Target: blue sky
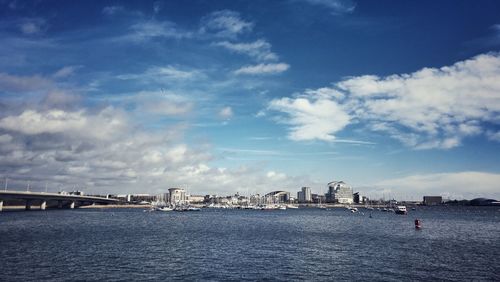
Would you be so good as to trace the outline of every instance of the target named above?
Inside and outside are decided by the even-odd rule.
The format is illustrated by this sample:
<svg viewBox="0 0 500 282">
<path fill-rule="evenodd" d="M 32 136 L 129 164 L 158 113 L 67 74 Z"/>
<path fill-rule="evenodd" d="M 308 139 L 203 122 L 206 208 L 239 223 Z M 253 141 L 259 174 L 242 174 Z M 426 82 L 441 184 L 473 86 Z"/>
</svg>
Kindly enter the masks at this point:
<svg viewBox="0 0 500 282">
<path fill-rule="evenodd" d="M 9 179 L 9 187 L 24 189 L 29 181 L 34 189 L 44 189 L 46 182 L 54 191 L 78 188 L 91 193 L 160 193 L 171 187 L 184 186 L 193 194 L 263 193 L 280 189 L 296 192 L 303 186 L 311 186 L 314 193 L 323 193 L 329 181 L 343 180 L 370 197 L 419 199 L 424 195 L 441 195 L 452 198 L 500 197 L 500 52 L 500 4 L 496 1 L 377 1 L 291 0 L 287 1 L 2 1 L 0 5 L 0 177 Z"/>
</svg>

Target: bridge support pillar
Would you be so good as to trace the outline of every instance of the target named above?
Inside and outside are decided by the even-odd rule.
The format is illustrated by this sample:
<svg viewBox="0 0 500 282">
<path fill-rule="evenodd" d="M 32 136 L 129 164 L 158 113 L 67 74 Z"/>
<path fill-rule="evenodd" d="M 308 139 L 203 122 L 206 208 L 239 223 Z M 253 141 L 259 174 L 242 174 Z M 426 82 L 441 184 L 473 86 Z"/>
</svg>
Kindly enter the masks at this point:
<svg viewBox="0 0 500 282">
<path fill-rule="evenodd" d="M 31 200 L 26 200 L 25 209 L 27 211 L 31 210 Z"/>
<path fill-rule="evenodd" d="M 41 206 L 40 204 L 40 209 L 43 210 L 47 209 L 46 208 L 46 201 L 42 201 Z"/>
<path fill-rule="evenodd" d="M 73 200 L 70 204 L 69 208 L 72 209 L 76 208 L 75 207 L 75 203 Z"/>
<path fill-rule="evenodd" d="M 0 213 L 3 209 L 3 200 L 0 200 Z"/>
</svg>

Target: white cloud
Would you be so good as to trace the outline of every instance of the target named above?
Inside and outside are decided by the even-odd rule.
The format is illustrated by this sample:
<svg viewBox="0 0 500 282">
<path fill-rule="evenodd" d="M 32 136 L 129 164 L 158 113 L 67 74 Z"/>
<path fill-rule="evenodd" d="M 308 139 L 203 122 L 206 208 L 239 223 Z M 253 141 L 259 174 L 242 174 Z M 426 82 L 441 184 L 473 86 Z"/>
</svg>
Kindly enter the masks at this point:
<svg viewBox="0 0 500 282">
<path fill-rule="evenodd" d="M 53 82 L 43 77 L 38 75 L 30 76 L 19 76 L 11 75 L 4 73 L 0 73 L 0 91 L 13 92 L 22 92 L 29 91 L 44 90 L 48 88 L 53 86 Z"/>
<path fill-rule="evenodd" d="M 78 105 L 81 100 L 81 97 L 60 89 L 49 90 L 46 95 L 42 101 L 43 106 L 47 109 L 69 109 L 74 108 L 75 105 Z"/>
<path fill-rule="evenodd" d="M 130 27 L 133 33 L 128 35 L 123 38 L 128 39 L 135 41 L 141 41 L 153 38 L 159 38 L 163 37 L 168 38 L 177 38 L 175 39 L 189 38 L 194 35 L 190 32 L 179 29 L 175 23 L 167 21 L 162 21 L 150 20 L 148 21 L 143 21 L 135 24 Z"/>
<path fill-rule="evenodd" d="M 38 34 L 44 32 L 47 27 L 46 21 L 40 18 L 32 18 L 30 19 L 26 19 L 22 21 L 19 25 L 19 27 L 22 33 L 26 35 L 33 35 Z"/>
<path fill-rule="evenodd" d="M 12 141 L 13 139 L 11 135 L 7 134 L 4 134 L 0 135 L 0 143 L 8 143 Z"/>
<path fill-rule="evenodd" d="M 60 69 L 56 72 L 53 75 L 54 78 L 62 78 L 67 77 L 73 75 L 76 70 L 82 67 L 83 66 L 66 66 Z"/>
<path fill-rule="evenodd" d="M 34 34 L 39 32 L 40 31 L 40 27 L 36 25 L 36 24 L 32 22 L 28 22 L 21 25 L 21 31 L 25 34 Z"/>
<path fill-rule="evenodd" d="M 8 7 L 13 10 L 16 10 L 24 8 L 25 4 L 23 1 L 13 0 L 8 3 Z"/>
<path fill-rule="evenodd" d="M 160 11 L 162 7 L 162 3 L 159 1 L 157 1 L 153 3 L 153 8 L 154 14 L 158 14 Z"/>
<path fill-rule="evenodd" d="M 276 181 L 281 181 L 287 178 L 286 174 L 282 173 L 278 173 L 274 171 L 270 171 L 266 174 L 267 178 L 269 178 Z"/>
<path fill-rule="evenodd" d="M 196 70 L 184 70 L 177 67 L 170 65 L 162 67 L 152 67 L 148 68 L 145 72 L 136 74 L 124 74 L 116 76 L 118 79 L 127 80 L 139 80 L 143 82 L 153 81 L 161 83 L 162 82 L 174 80 L 179 80 L 196 79 L 202 77 L 203 75 L 200 71 Z"/>
<path fill-rule="evenodd" d="M 446 197 L 452 197 L 470 199 L 480 197 L 490 197 L 500 199 L 500 191 L 497 184 L 500 183 L 500 174 L 496 173 L 479 172 L 471 171 L 465 171 L 463 172 L 428 174 L 422 174 L 409 176 L 395 179 L 391 179 L 379 182 L 375 186 L 379 188 L 384 188 L 387 197 L 391 194 L 400 198 L 412 195 L 420 197 L 423 195 L 440 195 Z"/>
<path fill-rule="evenodd" d="M 321 6 L 328 8 L 332 13 L 333 14 L 339 14 L 352 13 L 354 10 L 356 6 L 353 2 L 354 1 L 346 0 L 301 0 L 309 4 Z"/>
<path fill-rule="evenodd" d="M 335 89 L 327 87 L 322 87 L 324 88 L 314 89 L 306 89 L 304 93 L 304 97 L 314 97 L 320 99 L 329 99 L 340 100 L 344 98 L 345 97 L 344 93 L 341 92 Z"/>
<path fill-rule="evenodd" d="M 26 110 L 17 116 L 8 116 L 0 119 L 0 128 L 2 129 L 27 135 L 48 134 L 65 133 L 85 139 L 91 138 L 102 139 L 111 139 L 125 129 L 126 125 L 126 121 L 122 114 L 110 107 L 108 107 L 99 112 L 97 115 L 88 115 L 82 110 L 71 112 L 55 109 L 44 112 L 40 112 L 35 110 Z"/>
<path fill-rule="evenodd" d="M 424 148 L 451 148 L 459 145 L 464 137 L 478 135 L 483 131 L 482 122 L 498 122 L 497 117 L 500 110 L 500 59 L 498 54 L 486 54 L 439 69 L 431 68 L 425 68 L 412 74 L 394 75 L 383 78 L 372 76 L 364 76 L 347 79 L 337 84 L 338 88 L 345 91 L 356 105 L 355 113 L 358 118 L 370 121 L 383 121 L 392 129 L 401 126 L 410 131 L 417 134 L 416 146 L 420 145 Z"/>
<path fill-rule="evenodd" d="M 312 140 L 316 139 L 326 141 L 333 141 L 335 138 L 334 134 L 342 129 L 349 123 L 350 119 L 349 115 L 344 111 L 340 105 L 333 101 L 321 98 L 317 99 L 296 98 L 296 99 L 289 98 L 273 99 L 269 104 L 268 109 L 282 112 L 287 114 L 287 118 L 283 118 L 283 122 L 292 126 L 288 137 L 293 140 L 299 141 L 306 140 Z"/>
<path fill-rule="evenodd" d="M 120 6 L 107 6 L 102 9 L 102 13 L 106 15 L 112 15 L 116 14 L 125 10 L 124 7 Z"/>
<path fill-rule="evenodd" d="M 165 67 L 158 67 L 152 68 L 147 71 L 147 74 L 177 79 L 187 79 L 192 78 L 195 76 L 196 72 L 192 71 L 184 71 L 176 68 L 172 66 L 169 66 Z"/>
<path fill-rule="evenodd" d="M 324 128 L 322 137 L 343 129 L 348 123 L 341 123 L 342 127 L 337 126 L 338 120 L 334 118 L 311 120 L 306 128 L 297 127 L 296 115 L 287 106 L 282 109 L 274 106 L 278 100 L 292 105 L 296 101 L 305 104 L 317 100 L 324 100 L 342 108 L 346 115 L 345 121 L 360 121 L 372 130 L 384 132 L 408 146 L 420 149 L 430 149 L 434 148 L 449 149 L 460 145 L 464 137 L 480 135 L 486 131 L 485 123 L 500 124 L 500 56 L 496 53 L 480 55 L 471 59 L 459 62 L 451 66 L 439 68 L 425 68 L 413 73 L 381 77 L 369 75 L 348 78 L 337 83 L 332 87 L 322 88 L 315 90 L 307 90 L 296 99 L 273 100 L 270 104 L 272 109 L 282 111 L 291 115 L 291 123 L 296 126 L 292 131 L 299 133 L 305 139 L 321 139 L 325 140 L 329 138 L 318 138 L 318 131 L 306 132 L 305 129 L 314 128 Z"/>
<path fill-rule="evenodd" d="M 147 105 L 140 104 L 146 101 L 155 102 L 161 109 L 162 101 L 174 104 L 178 108 L 188 102 L 181 97 L 168 92 L 165 96 L 158 92 L 142 92 L 127 101 L 127 105 L 133 104 L 137 106 L 134 111 L 127 111 L 114 107 L 86 108 L 77 97 L 70 95 L 63 90 L 42 89 L 46 97 L 30 96 L 34 101 L 10 105 L 9 111 L 0 111 L 0 165 L 3 175 L 9 177 L 9 188 L 16 189 L 26 185 L 26 181 L 31 180 L 32 188 L 36 191 L 38 184 L 49 182 L 49 191 L 65 190 L 78 188 L 88 193 L 164 193 L 169 187 L 188 186 L 191 193 L 227 194 L 237 192 L 257 192 L 264 193 L 285 185 L 292 186 L 296 179 L 276 172 L 276 177 L 268 178 L 266 169 L 260 165 L 230 169 L 215 167 L 209 164 L 215 157 L 210 153 L 211 145 L 202 143 L 186 144 L 183 140 L 184 131 L 189 128 L 184 121 L 159 127 L 155 125 L 147 128 L 140 123 L 145 119 L 154 123 L 155 117 L 143 111 Z M 179 110 L 172 107 L 166 110 L 169 114 L 179 114 Z M 232 110 L 227 109 L 222 112 L 227 118 Z"/>
<path fill-rule="evenodd" d="M 247 75 L 256 75 L 271 74 L 280 73 L 285 71 L 289 69 L 289 65 L 285 63 L 275 63 L 271 64 L 262 64 L 247 66 L 241 68 L 235 71 L 234 73 L 238 75 L 242 74 Z"/>
<path fill-rule="evenodd" d="M 221 109 L 218 114 L 221 119 L 227 120 L 231 119 L 233 115 L 233 111 L 231 107 L 225 107 Z"/>
<path fill-rule="evenodd" d="M 495 141 L 500 142 L 500 131 L 491 131 L 491 130 L 487 132 L 487 135 L 489 139 Z"/>
<path fill-rule="evenodd" d="M 193 107 L 193 103 L 185 101 L 177 101 L 167 98 L 162 100 L 158 99 L 147 100 L 142 103 L 142 107 L 145 111 L 157 114 L 172 116 L 184 115 L 192 111 Z"/>
<path fill-rule="evenodd" d="M 214 45 L 223 47 L 234 52 L 242 54 L 247 54 L 247 55 L 256 59 L 260 61 L 273 61 L 278 59 L 278 57 L 275 53 L 271 52 L 271 44 L 266 41 L 262 39 L 257 40 L 251 43 L 233 43 L 226 41 L 215 43 Z"/>
<path fill-rule="evenodd" d="M 200 30 L 201 33 L 214 33 L 214 35 L 218 37 L 235 38 L 239 35 L 243 33 L 248 32 L 252 30 L 254 25 L 253 23 L 242 20 L 238 12 L 227 10 L 213 12 L 202 19 L 202 26 Z"/>
</svg>

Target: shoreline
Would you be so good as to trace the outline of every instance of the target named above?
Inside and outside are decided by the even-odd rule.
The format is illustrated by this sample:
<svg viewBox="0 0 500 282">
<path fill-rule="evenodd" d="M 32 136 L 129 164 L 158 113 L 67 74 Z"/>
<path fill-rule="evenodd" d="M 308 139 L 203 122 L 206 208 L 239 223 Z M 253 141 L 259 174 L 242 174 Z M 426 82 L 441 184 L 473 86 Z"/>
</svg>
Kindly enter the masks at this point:
<svg viewBox="0 0 500 282">
<path fill-rule="evenodd" d="M 93 209 L 93 208 L 97 209 L 116 208 L 141 208 L 150 209 L 152 206 L 150 204 L 146 205 L 130 204 L 132 205 L 118 205 L 112 204 L 110 205 L 95 205 L 81 206 L 77 208 L 80 209 Z"/>
<path fill-rule="evenodd" d="M 89 205 L 87 206 L 83 206 L 75 207 L 75 209 L 103 209 L 110 208 L 108 209 L 115 208 L 141 208 L 150 209 L 152 205 Z M 11 211 L 24 211 L 26 207 L 23 205 L 19 205 L 5 206 L 5 204 L 0 212 Z M 26 210 L 29 211 L 41 211 L 41 206 L 37 205 L 32 205 L 30 210 Z M 53 207 L 47 207 L 46 210 L 57 210 L 61 208 Z M 62 208 L 65 209 L 69 209 L 67 208 Z"/>
</svg>

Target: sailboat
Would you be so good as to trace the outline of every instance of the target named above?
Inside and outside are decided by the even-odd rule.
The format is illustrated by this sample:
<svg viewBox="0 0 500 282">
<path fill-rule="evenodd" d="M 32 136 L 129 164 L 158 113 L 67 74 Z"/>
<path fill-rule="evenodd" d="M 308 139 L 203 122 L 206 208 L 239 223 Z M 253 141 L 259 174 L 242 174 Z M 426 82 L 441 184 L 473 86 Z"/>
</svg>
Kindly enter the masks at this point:
<svg viewBox="0 0 500 282">
<path fill-rule="evenodd" d="M 318 198 L 319 200 L 318 208 L 321 209 L 326 209 L 326 205 L 322 204 L 321 200 L 321 196 Z"/>
<path fill-rule="evenodd" d="M 163 207 L 158 208 L 155 210 L 165 212 L 173 211 L 173 209 L 169 207 L 165 206 Z"/>
</svg>

